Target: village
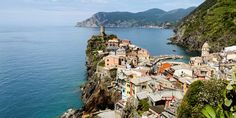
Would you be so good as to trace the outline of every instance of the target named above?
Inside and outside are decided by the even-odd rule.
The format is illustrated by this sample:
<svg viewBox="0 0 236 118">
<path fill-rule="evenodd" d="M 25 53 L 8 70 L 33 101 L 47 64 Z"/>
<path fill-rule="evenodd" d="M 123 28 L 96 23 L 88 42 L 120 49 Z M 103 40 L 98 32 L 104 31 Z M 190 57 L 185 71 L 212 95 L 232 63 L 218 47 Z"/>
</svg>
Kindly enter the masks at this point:
<svg viewBox="0 0 236 118">
<path fill-rule="evenodd" d="M 150 106 L 148 110 L 143 113 L 141 117 L 148 118 L 174 118 L 176 114 L 177 108 L 184 95 L 187 91 L 190 84 L 197 80 L 221 79 L 232 80 L 232 73 L 235 68 L 236 60 L 236 46 L 226 47 L 220 52 L 216 53 L 210 53 L 210 47 L 206 41 L 202 46 L 201 56 L 197 57 L 190 57 L 189 63 L 179 62 L 173 60 L 180 59 L 184 57 L 180 55 L 171 55 L 155 56 L 151 56 L 147 50 L 134 45 L 131 41 L 127 40 L 123 40 L 116 38 L 114 38 L 106 42 L 106 51 L 100 50 L 99 49 L 98 54 L 102 55 L 106 54 L 101 61 L 97 66 L 96 74 L 101 78 L 103 78 L 109 75 L 109 71 L 113 69 L 117 69 L 115 81 L 112 82 L 109 88 L 120 91 L 122 97 L 120 99 L 115 105 L 115 110 L 111 110 L 101 111 L 97 113 L 97 116 L 102 118 L 105 117 L 121 117 L 128 103 L 136 107 L 139 105 L 139 102 L 144 100 L 147 101 Z M 105 28 L 101 27 L 100 35 L 102 36 L 105 32 Z"/>
</svg>

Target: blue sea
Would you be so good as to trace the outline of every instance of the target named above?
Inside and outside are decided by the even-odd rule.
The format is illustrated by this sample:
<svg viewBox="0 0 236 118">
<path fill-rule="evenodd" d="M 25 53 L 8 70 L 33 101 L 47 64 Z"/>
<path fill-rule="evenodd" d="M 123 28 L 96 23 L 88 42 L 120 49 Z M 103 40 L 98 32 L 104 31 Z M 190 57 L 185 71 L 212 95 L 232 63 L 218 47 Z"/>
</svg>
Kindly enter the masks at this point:
<svg viewBox="0 0 236 118">
<path fill-rule="evenodd" d="M 85 52 L 87 41 L 93 34 L 98 34 L 99 28 L 80 28 L 69 26 L 28 27 L 23 27 L 5 26 L 0 28 L 0 118 L 58 118 L 63 112 L 69 108 L 80 108 L 83 104 L 80 98 L 81 93 L 79 87 L 86 82 Z M 168 39 L 173 34 L 172 30 L 164 29 L 154 29 L 132 28 L 107 28 L 106 31 L 109 34 L 117 34 L 122 39 L 130 39 L 135 44 L 141 47 L 148 49 L 152 55 L 174 54 L 178 54 L 187 56 L 188 54 L 180 47 L 173 45 L 167 45 Z M 176 49 L 176 53 L 172 51 Z"/>
</svg>

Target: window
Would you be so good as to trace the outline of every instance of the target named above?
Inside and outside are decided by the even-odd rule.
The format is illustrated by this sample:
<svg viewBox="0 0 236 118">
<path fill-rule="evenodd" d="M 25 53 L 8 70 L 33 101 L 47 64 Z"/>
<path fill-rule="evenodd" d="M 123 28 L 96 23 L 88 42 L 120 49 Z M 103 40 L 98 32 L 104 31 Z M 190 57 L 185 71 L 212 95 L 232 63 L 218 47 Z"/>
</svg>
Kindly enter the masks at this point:
<svg viewBox="0 0 236 118">
<path fill-rule="evenodd" d="M 142 89 L 146 89 L 146 85 L 142 85 Z"/>
<path fill-rule="evenodd" d="M 109 59 L 106 60 L 109 61 Z"/>
</svg>

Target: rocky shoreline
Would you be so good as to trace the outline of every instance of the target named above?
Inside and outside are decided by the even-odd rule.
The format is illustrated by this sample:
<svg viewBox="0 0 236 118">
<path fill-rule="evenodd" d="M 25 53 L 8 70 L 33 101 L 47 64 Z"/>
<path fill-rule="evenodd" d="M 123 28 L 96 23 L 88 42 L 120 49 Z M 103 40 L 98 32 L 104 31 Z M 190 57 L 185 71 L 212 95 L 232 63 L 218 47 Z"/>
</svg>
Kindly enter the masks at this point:
<svg viewBox="0 0 236 118">
<path fill-rule="evenodd" d="M 105 50 L 105 42 L 117 36 L 113 35 L 106 35 L 103 31 L 103 34 L 97 35 L 92 36 L 88 41 L 86 53 L 86 57 L 87 75 L 87 82 L 83 85 L 81 87 L 82 95 L 81 97 L 84 103 L 84 106 L 79 110 L 73 109 L 69 109 L 60 117 L 63 118 L 78 118 L 83 116 L 87 116 L 91 117 L 92 113 L 96 112 L 100 110 L 110 109 L 112 110 L 114 109 L 114 105 L 120 98 L 120 92 L 114 91 L 113 89 L 109 89 L 108 87 L 112 81 L 115 81 L 115 77 L 111 76 L 111 75 L 107 77 L 109 78 L 102 77 L 98 77 L 96 73 L 98 71 L 97 68 L 98 63 L 99 63 L 106 54 L 97 54 L 98 49 L 99 50 Z"/>
</svg>

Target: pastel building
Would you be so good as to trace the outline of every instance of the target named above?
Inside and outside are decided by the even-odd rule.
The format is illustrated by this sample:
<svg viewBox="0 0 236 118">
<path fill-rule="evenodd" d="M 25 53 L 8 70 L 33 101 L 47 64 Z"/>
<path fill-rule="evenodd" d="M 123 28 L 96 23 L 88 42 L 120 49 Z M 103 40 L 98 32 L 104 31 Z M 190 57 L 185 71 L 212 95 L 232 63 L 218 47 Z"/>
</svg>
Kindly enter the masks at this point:
<svg viewBox="0 0 236 118">
<path fill-rule="evenodd" d="M 131 85 L 130 80 L 142 77 L 142 73 L 141 73 L 137 71 L 131 70 L 133 69 L 128 69 L 118 68 L 117 73 L 117 80 L 116 78 L 117 85 L 117 89 L 121 91 L 122 93 L 122 100 L 126 101 L 128 97 L 129 98 L 131 94 Z"/>
<path fill-rule="evenodd" d="M 190 60 L 190 65 L 193 66 L 201 66 L 203 64 L 203 60 L 202 57 L 191 57 Z"/>
<path fill-rule="evenodd" d="M 179 65 L 177 66 L 173 66 L 170 68 L 174 69 L 174 73 L 173 76 L 176 77 L 183 77 L 184 76 L 193 77 L 193 72 L 192 68 L 188 65 Z"/>
<path fill-rule="evenodd" d="M 130 46 L 128 45 L 131 45 L 131 41 L 127 40 L 121 40 L 121 44 L 120 42 L 119 46 L 126 49 Z"/>
<path fill-rule="evenodd" d="M 109 55 L 103 58 L 103 59 L 105 62 L 105 67 L 110 68 L 114 67 L 118 67 L 119 63 L 119 58 L 120 60 L 119 56 L 113 55 Z"/>
<path fill-rule="evenodd" d="M 108 40 L 107 45 L 109 47 L 119 47 L 119 40 L 116 38 L 111 39 L 113 40 Z"/>
<path fill-rule="evenodd" d="M 205 66 L 197 67 L 193 68 L 193 76 L 200 79 L 201 80 L 210 79 L 214 77 L 216 71 L 214 70 L 215 69 L 210 67 L 206 65 Z"/>
<path fill-rule="evenodd" d="M 149 60 L 150 55 L 149 54 L 149 53 L 146 49 L 140 48 L 137 53 L 138 58 L 140 61 Z"/>
<path fill-rule="evenodd" d="M 147 88 L 150 88 L 148 86 L 148 82 L 152 80 L 153 79 L 149 76 L 145 76 L 147 77 L 144 77 L 133 79 L 130 80 L 131 84 L 130 85 L 131 90 L 130 88 L 130 95 L 135 97 L 136 99 L 137 97 L 137 93 L 145 91 L 151 91 Z"/>
<path fill-rule="evenodd" d="M 126 56 L 126 50 L 123 48 L 118 48 L 120 49 L 116 50 L 116 55 L 122 56 Z"/>
</svg>

